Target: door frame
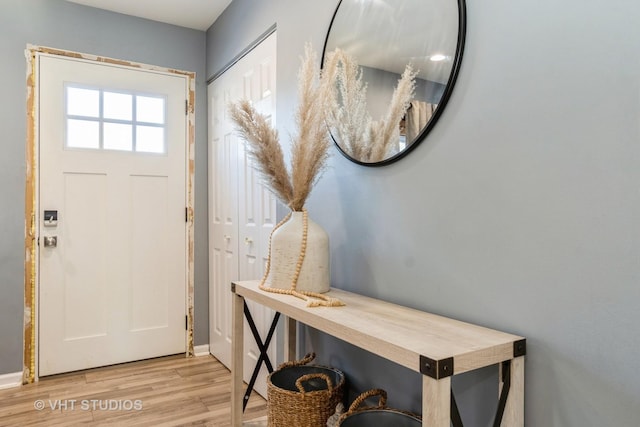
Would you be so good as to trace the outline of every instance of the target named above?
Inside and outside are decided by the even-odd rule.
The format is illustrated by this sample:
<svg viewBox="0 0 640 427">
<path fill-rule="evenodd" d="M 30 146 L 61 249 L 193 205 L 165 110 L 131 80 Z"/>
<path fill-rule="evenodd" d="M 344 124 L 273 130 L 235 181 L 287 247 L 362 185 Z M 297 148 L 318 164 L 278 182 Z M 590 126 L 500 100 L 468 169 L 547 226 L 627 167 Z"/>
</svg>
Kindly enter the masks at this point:
<svg viewBox="0 0 640 427">
<path fill-rule="evenodd" d="M 186 357 L 192 357 L 194 353 L 193 333 L 194 319 L 193 315 L 194 299 L 194 229 L 195 127 L 195 73 L 106 57 L 28 44 L 25 53 L 27 64 L 26 86 L 27 90 L 26 108 L 27 124 L 25 194 L 25 245 L 24 282 L 24 335 L 22 384 L 28 384 L 38 380 L 37 346 L 38 288 L 39 279 L 38 274 L 39 261 L 38 254 L 39 194 L 38 196 L 39 150 L 38 125 L 39 121 L 38 96 L 38 74 L 37 60 L 39 54 L 55 55 L 120 66 L 125 68 L 151 70 L 185 77 L 187 82 L 187 106 L 186 153 L 187 237 L 187 252 L 185 256 L 187 263 L 186 287 L 185 291 L 187 319 L 186 332 Z"/>
</svg>

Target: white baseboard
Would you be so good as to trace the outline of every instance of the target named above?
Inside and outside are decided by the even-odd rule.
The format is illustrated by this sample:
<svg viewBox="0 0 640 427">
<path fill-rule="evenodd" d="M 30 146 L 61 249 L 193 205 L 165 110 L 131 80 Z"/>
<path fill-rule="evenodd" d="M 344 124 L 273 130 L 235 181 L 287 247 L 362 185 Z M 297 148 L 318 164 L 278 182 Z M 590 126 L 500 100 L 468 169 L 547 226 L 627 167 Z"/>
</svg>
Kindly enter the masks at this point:
<svg viewBox="0 0 640 427">
<path fill-rule="evenodd" d="M 0 375 L 0 389 L 6 389 L 21 386 L 22 384 L 22 372 L 18 372 L 14 373 Z"/>
<path fill-rule="evenodd" d="M 208 344 L 204 345 L 194 346 L 194 356 L 198 357 L 199 356 L 208 356 L 210 353 L 209 345 Z"/>
</svg>

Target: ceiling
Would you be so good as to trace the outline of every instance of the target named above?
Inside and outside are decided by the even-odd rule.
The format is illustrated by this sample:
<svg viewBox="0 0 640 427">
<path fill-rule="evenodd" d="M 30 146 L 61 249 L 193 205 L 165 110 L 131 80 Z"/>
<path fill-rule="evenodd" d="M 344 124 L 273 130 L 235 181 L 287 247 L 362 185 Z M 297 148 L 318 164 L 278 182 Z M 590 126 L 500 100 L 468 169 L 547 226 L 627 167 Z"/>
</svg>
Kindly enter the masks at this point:
<svg viewBox="0 0 640 427">
<path fill-rule="evenodd" d="M 124 14 L 194 29 L 206 31 L 217 18 L 231 2 L 231 0 L 116 0 L 66 0 L 71 2 Z"/>
</svg>

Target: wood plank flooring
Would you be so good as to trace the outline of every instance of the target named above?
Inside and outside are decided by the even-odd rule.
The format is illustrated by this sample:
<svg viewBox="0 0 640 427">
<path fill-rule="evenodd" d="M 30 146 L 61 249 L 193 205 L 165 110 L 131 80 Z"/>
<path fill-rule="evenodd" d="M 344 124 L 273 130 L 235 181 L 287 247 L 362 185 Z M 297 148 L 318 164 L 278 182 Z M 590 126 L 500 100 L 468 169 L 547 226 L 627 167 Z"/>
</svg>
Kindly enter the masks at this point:
<svg viewBox="0 0 640 427">
<path fill-rule="evenodd" d="M 101 426 L 105 425 L 166 427 L 173 426 L 205 426 L 230 427 L 230 372 L 212 356 L 185 358 L 183 354 L 167 357 L 42 378 L 38 383 L 10 389 L 0 390 L 0 426 L 67 426 L 78 425 Z M 266 401 L 254 392 L 250 399 L 244 416 L 246 420 L 263 419 L 266 414 Z M 264 423 L 254 421 L 246 425 L 261 425 Z"/>
</svg>

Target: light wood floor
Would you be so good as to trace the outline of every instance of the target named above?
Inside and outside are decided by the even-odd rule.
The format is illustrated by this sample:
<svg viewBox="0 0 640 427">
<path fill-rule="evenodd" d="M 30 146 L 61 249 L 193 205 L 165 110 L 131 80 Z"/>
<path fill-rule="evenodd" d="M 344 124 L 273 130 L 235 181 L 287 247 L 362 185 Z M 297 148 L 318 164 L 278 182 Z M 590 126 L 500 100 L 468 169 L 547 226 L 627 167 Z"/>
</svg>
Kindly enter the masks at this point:
<svg viewBox="0 0 640 427">
<path fill-rule="evenodd" d="M 212 356 L 188 358 L 180 355 L 42 378 L 38 383 L 15 388 L 0 390 L 0 426 L 70 426 L 74 425 L 169 426 L 230 426 L 230 372 Z M 244 418 L 248 420 L 266 416 L 266 401 L 255 393 L 251 396 Z M 39 410 L 35 407 L 40 405 L 45 406 Z"/>
</svg>

